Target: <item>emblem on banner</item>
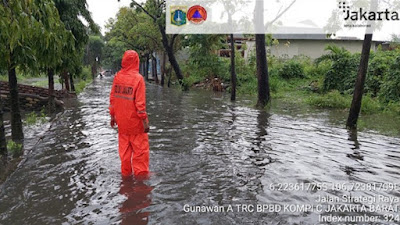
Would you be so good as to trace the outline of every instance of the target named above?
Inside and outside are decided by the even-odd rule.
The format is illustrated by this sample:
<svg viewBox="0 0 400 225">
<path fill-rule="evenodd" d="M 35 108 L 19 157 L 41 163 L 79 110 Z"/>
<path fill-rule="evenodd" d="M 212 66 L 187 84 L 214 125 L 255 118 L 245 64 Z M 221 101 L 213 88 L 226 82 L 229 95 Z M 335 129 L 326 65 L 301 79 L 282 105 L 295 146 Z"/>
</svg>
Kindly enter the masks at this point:
<svg viewBox="0 0 400 225">
<path fill-rule="evenodd" d="M 183 6 L 171 6 L 171 23 L 172 25 L 181 26 L 186 24 L 187 22 L 186 15 L 187 17 L 187 7 Z"/>
<path fill-rule="evenodd" d="M 203 7 L 199 5 L 194 5 L 196 6 L 193 6 L 188 10 L 187 17 L 189 21 L 195 24 L 201 24 L 205 21 L 207 20 L 207 12 L 204 7 Z"/>
</svg>

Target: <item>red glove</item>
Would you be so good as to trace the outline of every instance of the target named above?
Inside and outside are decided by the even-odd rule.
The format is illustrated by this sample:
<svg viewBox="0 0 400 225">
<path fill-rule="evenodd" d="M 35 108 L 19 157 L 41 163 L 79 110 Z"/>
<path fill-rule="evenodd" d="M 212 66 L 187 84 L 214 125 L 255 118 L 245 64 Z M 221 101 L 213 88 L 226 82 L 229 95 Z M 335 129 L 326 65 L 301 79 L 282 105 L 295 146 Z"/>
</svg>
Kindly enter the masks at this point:
<svg viewBox="0 0 400 225">
<path fill-rule="evenodd" d="M 114 116 L 111 116 L 111 119 L 110 124 L 113 129 L 116 124 L 117 126 L 117 122 Z"/>
</svg>

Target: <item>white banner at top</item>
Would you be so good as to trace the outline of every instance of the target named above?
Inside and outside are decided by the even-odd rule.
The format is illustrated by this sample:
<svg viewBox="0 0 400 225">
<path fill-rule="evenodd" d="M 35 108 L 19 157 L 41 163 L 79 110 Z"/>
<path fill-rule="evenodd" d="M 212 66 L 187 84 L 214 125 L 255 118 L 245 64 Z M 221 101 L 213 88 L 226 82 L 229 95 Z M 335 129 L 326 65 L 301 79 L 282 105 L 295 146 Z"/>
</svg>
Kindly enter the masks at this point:
<svg viewBox="0 0 400 225">
<path fill-rule="evenodd" d="M 260 33 L 283 34 L 340 34 L 344 36 L 356 36 L 370 33 L 386 35 L 390 33 L 399 34 L 400 22 L 400 1 L 396 0 L 318 0 L 282 0 L 278 1 L 270 0 L 168 0 L 166 8 L 166 22 L 167 34 L 254 34 Z"/>
</svg>

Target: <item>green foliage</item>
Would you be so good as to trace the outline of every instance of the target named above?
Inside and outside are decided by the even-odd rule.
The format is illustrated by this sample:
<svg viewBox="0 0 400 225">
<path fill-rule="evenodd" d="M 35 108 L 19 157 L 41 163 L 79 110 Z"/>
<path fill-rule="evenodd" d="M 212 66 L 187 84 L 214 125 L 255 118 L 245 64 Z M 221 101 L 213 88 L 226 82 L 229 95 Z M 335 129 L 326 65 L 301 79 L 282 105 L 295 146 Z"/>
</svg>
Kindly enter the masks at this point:
<svg viewBox="0 0 400 225">
<path fill-rule="evenodd" d="M 380 90 L 386 76 L 391 67 L 395 62 L 395 58 L 398 53 L 395 51 L 379 51 L 371 53 L 369 65 L 368 72 L 365 85 L 365 91 L 375 97 L 377 96 Z"/>
<path fill-rule="evenodd" d="M 305 100 L 307 101 L 306 102 L 311 105 L 314 106 L 321 108 L 327 108 L 344 109 L 349 107 L 351 102 L 351 100 L 348 96 L 347 98 L 339 92 L 340 91 L 335 90 L 322 95 L 314 95 Z"/>
<path fill-rule="evenodd" d="M 6 68 L 18 66 L 23 69 L 29 69 L 34 70 L 39 68 L 45 64 L 55 63 L 60 58 L 55 56 L 60 53 L 60 46 L 69 43 L 65 40 L 69 37 L 60 18 L 54 3 L 55 2 L 40 0 L 35 1 L 23 0 L 21 1 L 10 1 L 5 4 L 0 4 L 0 31 L 1 29 L 0 38 L 2 44 L 0 47 L 0 67 Z"/>
<path fill-rule="evenodd" d="M 316 79 L 316 78 L 318 79 L 321 77 L 325 76 L 330 69 L 331 69 L 332 65 L 331 61 L 327 60 L 321 62 L 320 63 L 308 62 L 305 64 L 304 65 L 304 72 L 306 77 Z"/>
<path fill-rule="evenodd" d="M 278 75 L 283 78 L 286 79 L 299 78 L 303 78 L 305 77 L 304 73 L 304 69 L 303 65 L 299 62 L 295 60 L 290 60 L 285 63 L 284 63 L 283 67 L 279 70 Z"/>
<path fill-rule="evenodd" d="M 84 57 L 84 64 L 87 65 L 93 65 L 97 59 L 99 64 L 100 64 L 102 59 L 104 44 L 105 46 L 103 39 L 102 40 L 101 36 L 89 36 L 89 40 L 87 45 Z"/>
<path fill-rule="evenodd" d="M 91 70 L 89 66 L 85 66 L 79 75 L 79 82 L 76 84 L 75 89 L 76 93 L 78 94 L 82 92 L 86 86 L 92 82 Z"/>
<path fill-rule="evenodd" d="M 29 125 L 33 125 L 36 124 L 37 120 L 37 116 L 35 112 L 32 112 L 26 115 L 25 124 Z"/>
<path fill-rule="evenodd" d="M 62 71 L 66 70 L 73 76 L 79 74 L 83 63 L 83 59 L 84 49 L 89 39 L 89 34 L 99 34 L 99 27 L 94 22 L 88 9 L 88 5 L 86 0 L 53 0 L 59 13 L 61 19 L 67 30 L 72 36 L 72 45 L 66 45 L 62 47 L 62 64 L 57 66 L 57 71 Z M 88 25 L 86 26 L 83 21 L 86 21 Z"/>
<path fill-rule="evenodd" d="M 11 140 L 7 142 L 7 146 L 8 154 L 12 156 L 13 158 L 17 158 L 21 156 L 22 156 L 23 152 L 23 148 L 22 144 L 19 144 Z"/>
<path fill-rule="evenodd" d="M 400 115 L 400 102 L 390 102 L 386 104 L 384 110 L 386 112 L 393 113 L 399 115 Z"/>
<path fill-rule="evenodd" d="M 227 73 L 229 70 L 229 68 L 226 60 L 216 55 L 215 52 L 216 50 L 221 48 L 221 41 L 224 36 L 218 35 L 188 35 L 183 44 L 189 48 L 189 52 L 190 56 L 188 61 L 186 65 L 182 69 L 185 75 L 184 79 L 184 83 L 190 86 L 195 83 L 199 81 L 204 80 L 207 78 L 222 77 L 228 78 Z"/>
<path fill-rule="evenodd" d="M 331 68 L 325 73 L 323 88 L 324 91 L 337 90 L 342 93 L 352 93 L 354 87 L 360 60 L 360 54 L 352 54 L 344 49 L 339 48 L 335 46 L 328 46 L 326 49 L 330 51 L 330 53 L 319 58 L 315 61 L 319 65 L 326 63 L 321 71 L 321 72 L 325 71 L 328 65 L 331 64 Z M 397 77 L 396 72 L 399 65 L 394 61 L 399 54 L 399 50 L 396 51 L 379 51 L 371 53 L 364 91 L 374 97 L 380 96 L 387 102 L 392 101 L 396 101 L 400 100 L 396 97 L 398 88 L 396 85 L 396 79 Z"/>
<path fill-rule="evenodd" d="M 371 95 L 366 95 L 363 97 L 361 111 L 363 113 L 370 114 L 377 113 L 383 110 L 384 108 L 383 104 L 376 98 L 371 97 Z"/>
<path fill-rule="evenodd" d="M 330 60 L 332 64 L 331 69 L 326 72 L 323 87 L 323 91 L 337 90 L 343 93 L 351 92 L 353 90 L 357 73 L 360 58 L 359 54 L 352 54 L 346 50 L 330 45 L 325 49 L 330 51 L 330 53 L 319 58 L 315 61 L 318 63 L 322 62 L 326 60 Z"/>
<path fill-rule="evenodd" d="M 126 50 L 131 49 L 137 51 L 143 61 L 143 56 L 150 54 L 154 52 L 163 50 L 160 31 L 158 27 L 150 17 L 141 10 L 134 10 L 123 6 L 118 13 L 116 19 L 110 19 L 106 26 L 110 31 L 106 33 L 105 39 L 107 42 L 104 49 L 104 65 L 114 70 L 119 70 L 123 54 Z"/>
<path fill-rule="evenodd" d="M 396 35 L 393 34 L 392 36 L 392 40 L 390 46 L 392 49 L 400 49 L 400 36 Z"/>
<path fill-rule="evenodd" d="M 39 112 L 41 113 L 32 112 L 26 115 L 25 122 L 26 125 L 36 125 L 38 123 L 44 123 L 48 120 L 46 119 L 47 115 L 45 113 L 44 109 L 43 109 Z"/>
<path fill-rule="evenodd" d="M 277 92 L 285 87 L 285 82 L 283 80 L 276 76 L 271 76 L 269 80 L 270 87 L 270 91 L 273 93 L 277 93 Z"/>
<path fill-rule="evenodd" d="M 384 100 L 383 101 L 387 103 L 392 102 L 399 102 L 400 100 L 400 66 L 399 68 L 400 62 L 400 56 L 398 56 L 395 62 L 391 65 L 390 69 L 384 79 L 384 81 L 382 85 L 382 89 L 380 93 L 380 98 Z"/>
<path fill-rule="evenodd" d="M 235 59 L 236 70 L 237 78 L 237 90 L 239 94 L 244 94 L 253 95 L 257 92 L 257 88 L 258 82 L 256 74 L 255 57 L 251 55 L 247 63 L 245 59 L 241 57 L 239 53 L 237 53 Z M 229 82 L 230 80 L 230 69 L 228 69 L 226 74 L 229 78 Z M 228 59 L 227 65 L 230 65 L 230 60 Z"/>
<path fill-rule="evenodd" d="M 34 86 L 41 87 L 45 88 L 48 87 L 48 80 L 41 80 L 43 81 L 38 81 L 32 84 Z"/>
</svg>

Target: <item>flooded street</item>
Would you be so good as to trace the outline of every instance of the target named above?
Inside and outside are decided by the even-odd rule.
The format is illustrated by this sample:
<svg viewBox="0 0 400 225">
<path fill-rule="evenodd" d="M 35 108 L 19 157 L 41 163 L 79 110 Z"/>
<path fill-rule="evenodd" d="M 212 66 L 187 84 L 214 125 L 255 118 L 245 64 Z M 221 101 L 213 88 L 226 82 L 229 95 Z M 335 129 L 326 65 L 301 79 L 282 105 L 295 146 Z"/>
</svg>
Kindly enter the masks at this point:
<svg viewBox="0 0 400 225">
<path fill-rule="evenodd" d="M 200 91 L 184 93 L 150 84 L 147 85 L 147 107 L 150 123 L 150 167 L 152 174 L 149 180 L 121 180 L 118 150 L 117 131 L 109 127 L 108 100 L 112 79 L 102 79 L 89 86 L 79 97 L 79 103 L 66 109 L 55 123 L 40 130 L 43 140 L 29 153 L 26 161 L 2 187 L 0 195 L 0 224 L 224 224 L 315 224 L 320 222 L 320 215 L 362 215 L 377 216 L 384 225 L 390 223 L 385 218 L 386 212 L 332 212 L 318 211 L 317 205 L 321 204 L 323 209 L 339 203 L 335 202 L 319 203 L 318 199 L 327 196 L 334 198 L 344 195 L 378 197 L 385 196 L 395 199 L 400 197 L 400 187 L 371 187 L 366 184 L 400 184 L 400 138 L 385 136 L 370 132 L 351 132 L 332 122 L 325 112 L 319 112 L 297 115 L 296 110 L 289 107 L 268 112 L 245 107 L 248 102 L 244 99 L 233 105 L 227 96 Z M 224 212 L 194 212 L 195 206 L 223 206 Z M 280 205 L 283 210 L 257 212 L 257 205 Z M 284 211 L 283 207 L 288 206 L 312 205 L 312 209 L 305 211 L 297 209 Z M 39 134 L 28 132 L 26 141 L 32 144 Z M 345 204 L 367 205 L 366 201 L 358 202 L 354 199 Z M 237 205 L 254 206 L 254 211 L 245 210 Z M 371 205 L 390 205 L 390 203 L 380 201 Z M 400 220 L 393 220 L 391 224 L 398 224 Z M 233 212 L 226 210 L 233 205 Z M 342 183 L 358 185 L 351 186 Z"/>
</svg>

